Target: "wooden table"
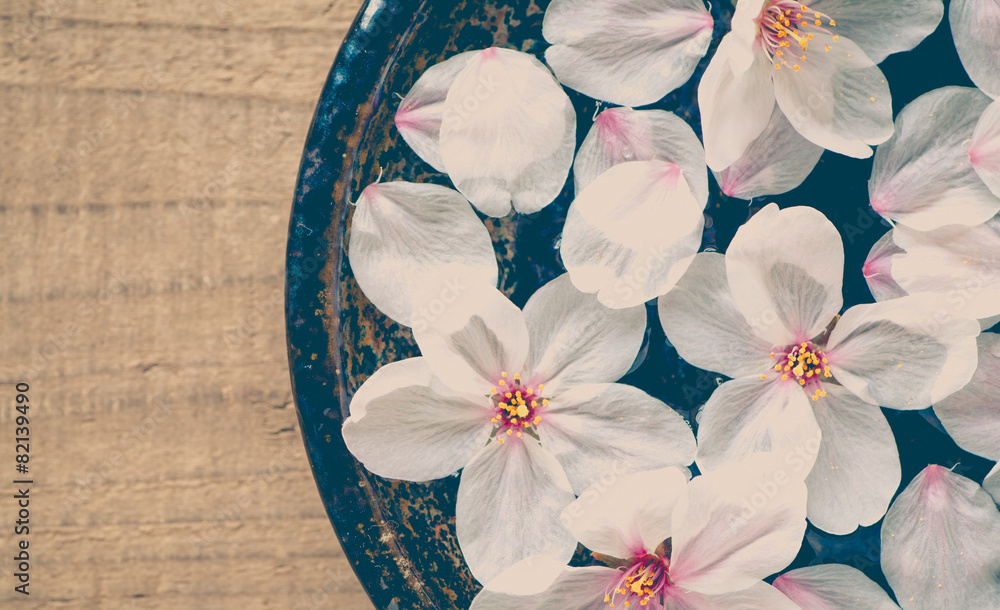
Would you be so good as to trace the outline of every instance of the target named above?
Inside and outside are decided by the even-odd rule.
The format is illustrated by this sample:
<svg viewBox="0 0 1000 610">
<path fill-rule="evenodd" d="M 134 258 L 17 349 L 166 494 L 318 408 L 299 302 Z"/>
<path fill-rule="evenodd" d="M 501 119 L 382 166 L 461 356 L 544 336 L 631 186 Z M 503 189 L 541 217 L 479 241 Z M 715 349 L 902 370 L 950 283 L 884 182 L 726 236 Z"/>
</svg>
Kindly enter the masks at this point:
<svg viewBox="0 0 1000 610">
<path fill-rule="evenodd" d="M 299 158 L 318 94 L 360 0 L 162 0 L 2 0 L 0 11 L 0 377 L 0 565 L 0 606 L 7 608 L 370 608 L 325 515 L 306 459 L 292 401 L 286 359 L 282 296 L 286 232 Z M 21 380 L 30 384 L 30 598 L 14 592 L 15 506 L 14 387 Z"/>
</svg>

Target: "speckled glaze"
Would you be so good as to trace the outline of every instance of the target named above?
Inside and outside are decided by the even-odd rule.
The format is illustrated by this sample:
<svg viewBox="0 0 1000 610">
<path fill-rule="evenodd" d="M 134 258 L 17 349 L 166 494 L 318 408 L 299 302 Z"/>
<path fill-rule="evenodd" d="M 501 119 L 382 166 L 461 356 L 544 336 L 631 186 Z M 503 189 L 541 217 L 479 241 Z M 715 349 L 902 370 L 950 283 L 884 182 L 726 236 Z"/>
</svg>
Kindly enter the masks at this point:
<svg viewBox="0 0 1000 610">
<path fill-rule="evenodd" d="M 411 333 L 380 314 L 364 297 L 351 274 L 346 249 L 352 199 L 382 172 L 382 180 L 451 184 L 410 150 L 392 124 L 397 103 L 425 68 L 459 52 L 496 45 L 542 56 L 541 24 L 546 0 L 441 2 L 372 0 L 363 7 L 335 62 L 321 96 L 304 150 L 290 223 L 287 256 L 286 316 L 291 374 L 304 440 L 321 496 L 344 550 L 377 608 L 467 608 L 479 587 L 465 566 L 455 535 L 454 511 L 458 477 L 420 484 L 381 479 L 367 472 L 346 450 L 340 431 L 353 393 L 374 371 L 386 363 L 418 355 Z M 867 184 L 872 162 L 826 154 L 805 184 L 788 194 L 750 203 L 725 198 L 712 180 L 703 248 L 724 251 L 736 230 L 761 205 L 776 200 L 782 207 L 807 204 L 819 208 L 838 226 L 846 246 L 845 307 L 872 300 L 859 269 L 870 247 L 887 229 L 868 207 Z M 492 235 L 501 271 L 501 289 L 520 306 L 537 288 L 563 271 L 558 255 L 559 234 L 572 194 L 572 177 L 557 200 L 539 214 L 484 220 Z M 640 366 L 624 379 L 674 406 L 689 422 L 723 377 L 687 365 L 666 342 L 652 306 Z M 920 94 L 947 84 L 970 85 L 956 57 L 946 22 L 915 51 L 888 59 L 882 66 L 891 84 L 895 111 Z M 960 472 L 980 481 L 990 463 L 957 449 L 929 414 L 886 411 L 899 443 L 904 484 L 928 463 L 959 464 Z M 810 528 L 794 567 L 834 561 L 856 566 L 884 585 L 878 565 L 878 524 L 840 538 Z M 700 132 L 696 108 L 696 82 L 728 24 L 732 8 L 723 1 L 711 3 L 716 23 L 714 44 L 692 81 L 652 107 L 674 111 Z M 578 115 L 578 136 L 581 142 L 599 105 L 570 90 Z M 593 561 L 582 549 L 573 560 L 578 565 Z"/>
</svg>

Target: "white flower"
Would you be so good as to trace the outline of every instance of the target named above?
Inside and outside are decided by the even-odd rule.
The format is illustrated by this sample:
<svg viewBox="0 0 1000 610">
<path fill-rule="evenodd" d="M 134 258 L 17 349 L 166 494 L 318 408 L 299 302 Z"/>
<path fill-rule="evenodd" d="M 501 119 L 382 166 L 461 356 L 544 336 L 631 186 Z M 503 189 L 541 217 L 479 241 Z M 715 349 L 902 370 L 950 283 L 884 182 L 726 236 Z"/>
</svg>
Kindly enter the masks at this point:
<svg viewBox="0 0 1000 610">
<path fill-rule="evenodd" d="M 941 0 L 874 0 L 870 1 L 822 0 L 807 5 L 790 0 L 738 0 L 731 25 L 732 31 L 723 38 L 700 83 L 698 95 L 708 166 L 719 172 L 736 161 L 769 124 L 775 104 L 801 136 L 819 146 L 848 156 L 865 157 L 871 155 L 870 145 L 881 143 L 892 135 L 892 111 L 889 87 L 876 64 L 890 54 L 910 49 L 935 29 L 944 12 Z"/>
<path fill-rule="evenodd" d="M 930 465 L 916 476 L 889 509 L 882 527 L 881 566 L 900 605 L 905 610 L 981 609 L 992 610 L 1000 606 L 1000 515 L 991 497 L 972 481 L 938 465 Z M 898 608 L 883 590 L 856 569 L 840 565 L 822 565 L 790 571 L 774 581 L 774 586 L 803 608 L 886 609 Z"/>
<path fill-rule="evenodd" d="M 820 159 L 823 149 L 802 137 L 776 105 L 767 126 L 747 147 L 738 159 L 721 171 L 713 172 L 721 189 L 727 196 L 749 200 L 755 197 L 781 194 L 796 188 L 806 179 Z"/>
<path fill-rule="evenodd" d="M 993 333 L 982 333 L 978 339 L 978 365 L 972 380 L 960 390 L 934 404 L 934 411 L 948 433 L 961 448 L 995 461 L 1000 461 L 1000 335 Z"/>
<path fill-rule="evenodd" d="M 438 185 L 394 182 L 373 184 L 364 189 L 355 205 L 349 237 L 349 261 L 355 278 L 367 298 L 382 312 L 400 324 L 412 326 L 414 311 L 418 314 L 431 303 L 420 303 L 426 285 L 446 274 L 455 286 L 478 283 L 495 287 L 498 279 L 498 268 L 489 233 L 466 199 L 456 191 Z"/>
<path fill-rule="evenodd" d="M 835 227 L 817 210 L 803 206 L 780 210 L 773 203 L 762 209 L 738 230 L 726 254 L 700 253 L 676 287 L 659 300 L 660 319 L 667 337 L 681 357 L 693 365 L 735 378 L 718 387 L 703 409 L 698 432 L 698 466 L 703 472 L 761 450 L 796 456 L 804 446 L 819 450 L 806 482 L 809 488 L 809 519 L 816 527 L 832 533 L 845 534 L 882 517 L 900 480 L 900 466 L 893 435 L 878 405 L 898 409 L 922 409 L 958 390 L 970 380 L 976 367 L 977 322 L 937 311 L 938 300 L 912 296 L 874 304 L 856 305 L 837 318 L 842 305 L 843 245 Z"/>
<path fill-rule="evenodd" d="M 913 275 L 907 279 L 907 284 L 916 290 L 945 295 L 947 304 L 954 313 L 965 316 L 966 305 L 972 303 L 971 309 L 990 311 L 989 293 L 997 289 L 988 287 L 994 278 L 994 268 L 989 265 L 989 259 L 978 255 L 964 257 L 961 267 L 954 265 L 955 274 L 941 273 L 931 282 L 930 275 L 924 277 L 919 272 L 919 266 L 903 262 L 904 271 Z M 876 302 L 897 298 L 909 294 L 893 277 L 893 256 L 906 254 L 892 239 L 896 231 L 888 231 L 872 248 L 863 267 L 863 275 Z M 979 318 L 981 328 L 986 331 L 1000 321 L 1000 314 Z M 934 246 L 918 247 L 917 253 L 933 261 L 938 253 L 934 251 Z M 912 243 L 909 237 L 918 233 L 908 232 L 901 237 L 905 243 Z M 971 299 L 985 289 L 985 299 Z M 935 273 L 933 266 L 928 268 L 929 274 Z M 975 233 L 984 233 L 982 226 Z M 1000 255 L 1000 251 L 994 251 L 994 257 Z"/>
<path fill-rule="evenodd" d="M 890 264 L 891 277 L 903 291 L 911 295 L 927 294 L 942 295 L 948 302 L 949 309 L 959 315 L 980 319 L 989 318 L 1000 314 L 1000 216 L 996 216 L 983 223 L 974 226 L 948 225 L 928 231 L 918 231 L 899 224 L 892 232 L 892 241 L 903 251 L 891 255 Z"/>
<path fill-rule="evenodd" d="M 1000 54 L 1000 5 L 994 0 L 953 0 L 950 5 L 949 19 L 955 46 L 964 68 L 975 85 L 994 98 L 1000 96 L 1000 63 L 996 62 Z"/>
<path fill-rule="evenodd" d="M 983 487 L 994 499 L 1000 505 L 1000 463 L 997 463 L 987 475 L 983 483 Z"/>
<path fill-rule="evenodd" d="M 545 59 L 562 83 L 591 97 L 625 106 L 640 106 L 656 102 L 687 81 L 708 49 L 712 38 L 713 20 L 701 0 L 553 0 L 546 10 L 543 23 L 543 36 L 552 46 L 546 50 Z"/>
<path fill-rule="evenodd" d="M 621 567 L 566 567 L 542 558 L 531 558 L 492 581 L 474 600 L 469 610 L 508 609 L 586 609 L 634 607 L 676 610 L 696 608 L 796 609 L 794 604 L 761 579 L 787 566 L 798 553 L 805 529 L 806 489 L 802 481 L 774 468 L 771 456 L 760 456 L 743 464 L 730 464 L 689 481 L 679 469 L 670 468 L 620 477 L 609 485 L 599 484 L 590 488 L 563 511 L 562 518 L 574 535 L 590 550 Z"/>
<path fill-rule="evenodd" d="M 630 307 L 643 303 L 670 290 L 683 274 L 701 244 L 708 191 L 703 149 L 692 129 L 681 119 L 670 113 L 657 110 L 637 111 L 615 107 L 600 113 L 581 147 L 575 167 L 578 192 L 568 211 L 560 248 L 562 259 L 576 287 L 584 292 L 595 293 L 601 302 L 611 308 Z"/>
<path fill-rule="evenodd" d="M 564 274 L 538 290 L 521 311 L 497 290 L 470 285 L 447 298 L 448 306 L 434 318 L 414 325 L 414 336 L 423 355 L 382 366 L 354 395 L 342 433 L 349 450 L 371 471 L 383 477 L 416 481 L 436 480 L 464 467 L 458 491 L 456 514 L 457 538 L 474 576 L 487 582 L 503 569 L 530 555 L 550 553 L 565 562 L 572 556 L 576 543 L 559 521 L 560 511 L 581 491 L 604 475 L 691 463 L 695 448 L 693 434 L 683 418 L 663 403 L 636 388 L 614 382 L 629 370 L 642 344 L 647 320 L 643 307 L 613 311 L 601 306 L 593 296 L 577 292 Z"/>
<path fill-rule="evenodd" d="M 970 162 L 979 176 L 995 196 L 1000 197 L 1000 102 L 994 101 L 982 114 L 977 124 L 969 146 L 969 154 Z"/>
<path fill-rule="evenodd" d="M 980 176 L 977 163 L 984 163 L 986 172 L 990 159 L 988 142 L 973 143 L 973 136 L 981 117 L 992 100 L 977 89 L 962 87 L 944 87 L 922 95 L 902 109 L 896 119 L 894 136 L 876 149 L 869 187 L 869 197 L 872 208 L 884 218 L 920 231 L 927 231 L 951 224 L 979 225 L 1000 212 L 1000 198 L 994 194 Z M 1000 147 L 1000 142 L 995 142 L 993 148 Z"/>
<path fill-rule="evenodd" d="M 487 49 L 459 54 L 428 69 L 402 101 L 395 116 L 395 123 L 406 141 L 421 157 L 439 171 L 447 172 L 455 186 L 480 212 L 495 217 L 507 216 L 512 207 L 523 214 L 537 212 L 553 201 L 563 188 L 571 166 L 576 142 L 576 115 L 569 98 L 548 69 L 532 55 L 512 50 L 492 47 Z"/>
</svg>

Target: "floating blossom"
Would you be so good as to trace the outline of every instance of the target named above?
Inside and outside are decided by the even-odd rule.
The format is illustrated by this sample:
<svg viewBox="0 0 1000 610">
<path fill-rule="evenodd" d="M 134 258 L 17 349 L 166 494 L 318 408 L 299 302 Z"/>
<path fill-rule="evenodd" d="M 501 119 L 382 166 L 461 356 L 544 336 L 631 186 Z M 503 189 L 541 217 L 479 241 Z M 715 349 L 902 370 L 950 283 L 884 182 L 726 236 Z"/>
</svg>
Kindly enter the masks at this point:
<svg viewBox="0 0 1000 610">
<path fill-rule="evenodd" d="M 604 110 L 597 116 L 591 129 L 577 152 L 574 168 L 575 191 L 578 195 L 594 180 L 611 168 L 624 162 L 660 160 L 676 164 L 681 170 L 696 201 L 704 206 L 708 198 L 707 170 L 704 161 L 704 150 L 695 133 L 685 121 L 672 113 L 660 110 L 636 110 L 618 107 Z"/>
<path fill-rule="evenodd" d="M 440 151 L 440 133 L 445 100 L 452 84 L 477 51 L 471 51 L 455 55 L 426 69 L 400 103 L 394 118 L 395 125 L 409 146 L 426 162 L 439 172 L 447 173 Z"/>
<path fill-rule="evenodd" d="M 895 280 L 892 275 L 892 257 L 898 254 L 905 254 L 904 250 L 895 244 L 893 237 L 894 231 L 888 231 L 872 248 L 863 267 L 863 273 L 872 295 L 877 302 L 901 297 L 909 294 Z M 948 294 L 947 304 L 954 306 L 956 312 L 961 313 L 966 301 L 966 297 L 962 297 L 959 290 Z M 989 329 L 1000 321 L 1000 315 L 979 319 L 980 325 L 983 330 Z M 974 291 L 978 291 L 978 284 L 969 282 L 968 287 Z"/>
<path fill-rule="evenodd" d="M 613 311 L 601 306 L 594 297 L 577 292 L 565 274 L 536 291 L 522 312 L 495 289 L 485 290 L 471 286 L 450 298 L 451 303 L 425 326 L 414 326 L 414 336 L 423 356 L 388 364 L 377 371 L 355 394 L 342 432 L 348 448 L 373 473 L 390 478 L 422 482 L 446 476 L 464 467 L 458 491 L 456 514 L 457 538 L 473 574 L 484 583 L 521 559 L 538 554 L 551 554 L 566 563 L 577 545 L 571 534 L 559 523 L 559 512 L 581 491 L 604 476 L 692 462 L 695 438 L 684 420 L 668 406 L 636 388 L 614 382 L 629 370 L 642 344 L 646 319 L 643 307 Z"/>
<path fill-rule="evenodd" d="M 996 503 L 1000 504 L 1000 463 L 997 463 L 984 479 L 983 486 L 984 490 L 988 492 L 994 499 Z"/>
<path fill-rule="evenodd" d="M 774 586 L 802 608 L 831 610 L 861 608 L 868 610 L 900 610 L 883 589 L 858 570 L 852 567 L 836 564 L 823 564 L 790 571 L 775 579 Z"/>
<path fill-rule="evenodd" d="M 507 49 L 492 47 L 481 51 L 462 53 L 427 71 L 400 104 L 395 121 L 404 138 L 422 158 L 440 171 L 446 171 L 457 188 L 482 213 L 496 217 L 506 216 L 512 207 L 523 214 L 537 212 L 553 201 L 562 189 L 573 161 L 575 142 L 576 116 L 569 98 L 546 67 L 531 55 Z"/>
<path fill-rule="evenodd" d="M 692 608 L 754 608 L 795 609 L 795 605 L 761 579 L 789 564 L 798 552 L 805 529 L 806 489 L 800 479 L 781 478 L 768 455 L 747 462 L 728 465 L 689 481 L 679 469 L 671 468 L 624 476 L 607 485 L 593 485 L 562 512 L 563 522 L 586 547 L 620 567 L 549 567 L 543 558 L 531 558 L 491 583 L 475 599 L 469 610 L 575 608 L 621 608 L 626 607 L 680 610 Z M 523 596 L 516 595 L 517 590 L 535 593 Z M 764 500 L 750 506 L 758 496 Z"/>
<path fill-rule="evenodd" d="M 1000 197 L 1000 102 L 993 102 L 983 113 L 977 125 L 969 145 L 969 159 L 979 176 L 995 196 Z"/>
<path fill-rule="evenodd" d="M 700 83 L 698 94 L 708 166 L 719 172 L 735 162 L 768 125 L 775 103 L 800 135 L 823 148 L 854 157 L 870 157 L 870 146 L 883 142 L 892 135 L 892 112 L 889 88 L 881 71 L 874 65 L 889 54 L 910 49 L 932 32 L 944 13 L 940 0 L 879 1 L 846 3 L 827 0 L 808 5 L 788 0 L 738 0 L 732 22 L 732 31 L 723 38 Z"/>
<path fill-rule="evenodd" d="M 996 61 L 1000 54 L 1000 5 L 993 0 L 952 0 L 949 11 L 949 19 L 955 46 L 964 68 L 975 85 L 994 98 L 1000 97 L 1000 64 Z"/>
<path fill-rule="evenodd" d="M 684 273 L 701 244 L 704 225 L 704 202 L 699 203 L 680 167 L 665 160 L 623 162 L 602 174 L 579 193 L 569 208 L 560 246 L 562 260 L 576 287 L 582 291 L 596 294 L 600 302 L 611 308 L 636 306 L 669 291 Z"/>
<path fill-rule="evenodd" d="M 626 106 L 640 106 L 656 102 L 687 81 L 708 49 L 712 38 L 713 20 L 701 0 L 554 0 L 546 10 L 543 25 L 543 36 L 551 45 L 544 57 L 562 84 L 594 98 Z"/>
<path fill-rule="evenodd" d="M 982 333 L 978 339 L 978 367 L 970 383 L 950 396 L 935 403 L 934 411 L 948 433 L 961 448 L 995 461 L 1000 461 L 1000 335 L 993 333 Z"/>
<path fill-rule="evenodd" d="M 978 148 L 971 143 L 976 126 L 991 100 L 977 89 L 962 87 L 944 87 L 922 95 L 902 109 L 896 119 L 894 136 L 877 148 L 869 188 L 869 197 L 872 208 L 883 217 L 920 231 L 927 231 L 951 224 L 976 225 L 987 221 L 1000 211 L 1000 199 L 990 189 L 977 172 L 976 161 L 988 164 L 987 143 L 981 143 Z"/>
<path fill-rule="evenodd" d="M 922 409 L 958 390 L 970 380 L 976 367 L 977 322 L 936 312 L 937 300 L 912 296 L 874 304 L 856 305 L 837 318 L 842 305 L 843 245 L 835 227 L 815 208 L 797 207 L 781 210 L 774 204 L 765 207 L 738 230 L 726 254 L 700 253 L 674 290 L 659 299 L 660 318 L 667 337 L 681 356 L 692 365 L 735 378 L 720 385 L 704 407 L 699 427 L 697 464 L 703 472 L 761 450 L 788 454 L 790 463 L 803 449 L 818 443 L 818 457 L 806 464 L 810 521 L 824 531 L 842 535 L 877 521 L 883 515 L 900 480 L 900 466 L 893 435 L 878 405 L 899 409 Z"/>
<path fill-rule="evenodd" d="M 791 124 L 777 105 L 773 111 L 769 122 L 760 135 L 755 138 L 737 160 L 720 172 L 713 172 L 721 189 L 727 196 L 749 200 L 755 197 L 781 194 L 796 188 L 806 179 L 820 159 L 823 149 L 801 136 Z"/>
<path fill-rule="evenodd" d="M 932 465 L 920 472 L 895 501 L 886 516 L 881 533 L 881 567 L 903 610 L 988 609 L 1000 607 L 1000 515 L 991 497 L 975 483 L 940 466 Z M 857 570 L 842 565 L 822 565 L 791 571 L 775 580 L 774 586 L 803 608 L 898 608 L 878 586 Z"/>
<path fill-rule="evenodd" d="M 947 302 L 947 309 L 960 315 L 980 319 L 989 318 L 1000 314 L 1000 215 L 981 224 L 973 226 L 949 225 L 929 231 L 917 231 L 901 225 L 893 229 L 892 240 L 904 252 L 891 255 L 891 276 L 901 289 L 912 295 L 927 294 L 943 296 Z"/>
<path fill-rule="evenodd" d="M 355 205 L 349 240 L 349 259 L 354 276 L 365 295 L 381 311 L 400 324 L 412 326 L 414 311 L 420 317 L 428 303 L 421 303 L 423 288 L 434 278 L 449 277 L 449 290 L 464 290 L 468 285 L 478 283 L 495 288 L 498 278 L 498 269 L 489 233 L 466 199 L 456 191 L 438 185 L 396 182 L 373 184 L 364 189 Z"/>
</svg>

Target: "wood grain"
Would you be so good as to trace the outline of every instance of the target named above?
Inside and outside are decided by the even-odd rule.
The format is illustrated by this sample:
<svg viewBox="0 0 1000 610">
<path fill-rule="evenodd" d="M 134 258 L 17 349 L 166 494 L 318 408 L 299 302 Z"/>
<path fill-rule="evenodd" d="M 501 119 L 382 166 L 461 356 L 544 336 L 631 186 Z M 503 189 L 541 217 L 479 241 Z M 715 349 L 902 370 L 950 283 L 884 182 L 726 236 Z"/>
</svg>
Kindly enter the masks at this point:
<svg viewBox="0 0 1000 610">
<path fill-rule="evenodd" d="M 0 0 L 0 296 L 0 481 L 13 479 L 13 395 L 16 381 L 31 383 L 31 598 L 13 592 L 15 504 L 6 491 L 0 492 L 0 606 L 34 608 L 371 608 L 326 519 L 303 449 L 289 384 L 282 310 L 285 237 L 299 156 L 322 83 L 361 0 L 164 0 Z"/>
</svg>

